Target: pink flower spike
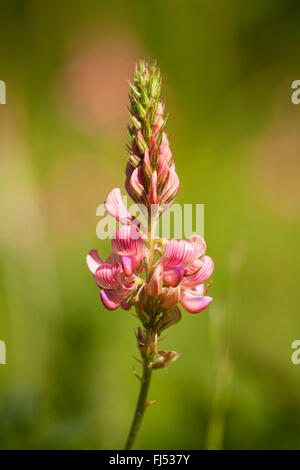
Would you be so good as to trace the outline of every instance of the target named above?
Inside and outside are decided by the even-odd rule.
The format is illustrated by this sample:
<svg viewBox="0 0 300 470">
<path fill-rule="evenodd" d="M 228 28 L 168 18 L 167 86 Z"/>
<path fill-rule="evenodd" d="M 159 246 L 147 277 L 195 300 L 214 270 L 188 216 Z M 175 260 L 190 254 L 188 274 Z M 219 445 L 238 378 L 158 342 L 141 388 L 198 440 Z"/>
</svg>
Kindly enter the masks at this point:
<svg viewBox="0 0 300 470">
<path fill-rule="evenodd" d="M 122 291 L 112 290 L 100 290 L 100 297 L 103 304 L 106 309 L 110 310 L 114 310 L 120 306 L 124 300 L 126 296 L 126 292 Z"/>
<path fill-rule="evenodd" d="M 177 266 L 179 267 L 171 268 L 166 268 L 164 271 L 163 277 L 164 281 L 168 283 L 169 285 L 173 287 L 177 287 L 180 283 L 183 277 L 185 268 L 183 267 L 185 266 Z"/>
<path fill-rule="evenodd" d="M 204 283 L 211 277 L 214 268 L 214 264 L 212 259 L 208 256 L 204 256 L 203 263 L 199 270 L 191 276 L 187 277 L 183 279 L 182 284 L 185 287 L 189 287 L 191 288 Z"/>
<path fill-rule="evenodd" d="M 176 267 L 181 265 L 183 266 L 187 266 L 193 262 L 196 257 L 196 253 L 194 248 L 192 244 L 186 240 L 182 240 L 178 241 L 175 239 L 171 239 L 167 246 L 165 247 L 163 256 L 162 261 L 165 266 L 172 267 Z"/>
<path fill-rule="evenodd" d="M 110 215 L 119 221 L 123 223 L 128 224 L 134 219 L 133 215 L 129 212 L 124 203 L 122 197 L 121 192 L 119 188 L 114 188 L 109 194 L 106 200 L 105 205 L 106 209 Z"/>
<path fill-rule="evenodd" d="M 212 282 L 210 278 L 214 269 L 214 262 L 206 253 L 206 243 L 201 236 L 194 234 L 187 239 L 166 238 L 164 214 L 173 202 L 180 189 L 180 182 L 171 148 L 165 129 L 167 119 L 161 93 L 162 81 L 160 71 L 155 62 L 151 64 L 141 59 L 135 66 L 133 79 L 130 83 L 129 104 L 130 122 L 128 129 L 128 141 L 126 147 L 127 158 L 124 178 L 127 193 L 137 205 L 131 210 L 122 195 L 125 191 L 116 187 L 110 191 L 105 202 L 106 212 L 118 221 L 114 236 L 110 235 L 112 252 L 103 263 L 96 250 L 91 250 L 87 257 L 87 263 L 100 292 L 101 302 L 107 310 L 114 310 L 120 307 L 124 310 L 130 309 L 140 321 L 136 334 L 137 343 L 143 367 L 142 384 L 134 419 L 125 448 L 132 449 L 140 421 L 136 419 L 136 413 L 144 410 L 147 404 L 146 398 L 150 377 L 150 370 L 164 367 L 177 358 L 178 354 L 174 351 L 161 350 L 159 340 L 161 332 L 180 321 L 183 308 L 193 314 L 200 312 L 206 308 L 212 301 L 210 289 Z M 107 235 L 106 227 L 102 224 L 103 235 Z"/>
<path fill-rule="evenodd" d="M 194 313 L 192 314 L 198 313 L 205 309 L 212 301 L 213 300 L 211 297 L 194 294 L 190 292 L 186 291 L 181 291 L 180 301 L 182 305 L 189 313 Z"/>
<path fill-rule="evenodd" d="M 99 266 L 103 264 L 103 262 L 98 255 L 98 253 L 96 249 L 92 249 L 88 254 L 86 258 L 87 264 L 90 270 L 94 275 Z"/>
<path fill-rule="evenodd" d="M 116 232 L 114 236 L 111 241 L 112 248 L 114 252 L 122 256 L 131 256 L 136 255 L 143 256 L 145 249 L 145 243 L 142 237 L 142 234 L 136 226 L 123 225 Z"/>
</svg>

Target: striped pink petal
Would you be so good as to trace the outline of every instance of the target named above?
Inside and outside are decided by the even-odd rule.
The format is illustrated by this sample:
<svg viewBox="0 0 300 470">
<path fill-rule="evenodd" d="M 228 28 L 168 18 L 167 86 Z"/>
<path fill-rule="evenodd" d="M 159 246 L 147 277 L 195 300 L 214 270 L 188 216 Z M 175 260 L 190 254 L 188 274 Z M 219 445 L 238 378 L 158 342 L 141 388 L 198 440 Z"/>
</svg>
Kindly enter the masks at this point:
<svg viewBox="0 0 300 470">
<path fill-rule="evenodd" d="M 145 152 L 144 158 L 143 161 L 143 169 L 146 180 L 149 181 L 153 172 L 153 170 L 151 166 L 149 155 L 149 149 L 147 148 Z"/>
<path fill-rule="evenodd" d="M 129 224 L 134 218 L 132 214 L 128 210 L 125 205 L 122 198 L 121 192 L 119 188 L 114 188 L 109 194 L 106 200 L 105 205 L 106 209 L 110 215 L 119 221 L 123 223 Z"/>
<path fill-rule="evenodd" d="M 123 256 L 127 256 L 138 255 L 143 256 L 145 249 L 145 243 L 142 237 L 141 233 L 137 227 L 133 225 L 124 225 L 119 228 L 114 235 L 111 241 L 113 251 L 118 254 Z"/>
<path fill-rule="evenodd" d="M 139 151 L 142 155 L 145 153 L 147 146 L 142 132 L 140 128 L 137 133 L 136 140 Z"/>
<path fill-rule="evenodd" d="M 126 190 L 128 194 L 136 203 L 140 203 L 141 201 L 140 196 L 139 198 L 131 188 L 130 183 L 130 177 L 127 177 L 125 181 L 125 185 L 124 185 Z"/>
<path fill-rule="evenodd" d="M 124 301 L 126 296 L 126 292 L 118 290 L 100 290 L 100 297 L 103 304 L 106 309 L 110 310 L 114 310 L 120 306 L 123 302 Z"/>
<path fill-rule="evenodd" d="M 184 274 L 185 278 L 186 276 L 190 276 L 194 274 L 201 268 L 203 264 L 203 260 L 201 259 L 195 259 L 192 263 L 185 268 Z"/>
<path fill-rule="evenodd" d="M 121 278 L 122 270 L 121 266 L 117 263 L 113 265 L 107 264 L 103 264 L 99 266 L 94 275 L 95 280 L 98 285 L 103 289 L 114 289 L 121 285 Z"/>
<path fill-rule="evenodd" d="M 168 283 L 169 285 L 173 287 L 177 287 L 180 283 L 183 277 L 185 268 L 183 267 L 185 266 L 177 266 L 179 267 L 169 268 L 165 268 L 164 270 L 163 277 L 164 281 Z"/>
<path fill-rule="evenodd" d="M 208 256 L 204 256 L 203 262 L 202 265 L 198 271 L 191 276 L 185 277 L 182 282 L 182 286 L 187 287 L 194 287 L 200 284 L 202 284 L 206 282 L 211 276 L 214 268 L 214 264 L 212 259 Z"/>
<path fill-rule="evenodd" d="M 204 239 L 200 236 L 196 234 L 195 234 L 190 237 L 190 242 L 193 244 L 197 254 L 197 257 L 199 257 L 203 255 L 205 253 L 206 249 L 206 244 Z"/>
<path fill-rule="evenodd" d="M 94 275 L 99 266 L 103 264 L 103 262 L 100 258 L 96 249 L 92 249 L 88 254 L 86 259 L 88 267 Z"/>
<path fill-rule="evenodd" d="M 164 253 L 162 259 L 163 264 L 168 267 L 187 266 L 195 260 L 196 256 L 196 252 L 193 245 L 189 242 L 185 240 L 178 241 L 175 239 L 171 239 L 165 248 Z"/>
<path fill-rule="evenodd" d="M 134 145 L 131 150 L 130 153 L 129 159 L 129 163 L 135 168 L 141 163 L 142 156 L 140 154 L 137 145 Z"/>
<path fill-rule="evenodd" d="M 142 166 L 138 166 L 133 172 L 129 181 L 129 183 L 130 191 L 134 194 L 135 200 L 139 201 L 143 201 L 146 197 L 145 192 L 145 187 L 143 173 L 143 168 Z"/>
<path fill-rule="evenodd" d="M 183 307 L 190 313 L 198 313 L 205 309 L 212 301 L 213 300 L 211 297 L 194 294 L 190 292 L 182 290 L 180 298 L 180 301 Z"/>
<path fill-rule="evenodd" d="M 170 204 L 176 196 L 179 191 L 180 187 L 180 182 L 177 174 L 175 170 L 170 170 L 169 175 L 169 179 L 162 192 L 161 199 L 163 203 Z"/>
<path fill-rule="evenodd" d="M 152 166 L 155 166 L 157 161 L 158 153 L 158 148 L 156 140 L 152 135 L 150 139 L 150 144 L 149 155 L 150 161 Z"/>
<path fill-rule="evenodd" d="M 169 177 L 169 166 L 165 158 L 160 155 L 158 159 L 158 166 L 157 170 L 158 180 L 158 186 L 160 190 L 162 190 L 167 182 Z"/>
</svg>

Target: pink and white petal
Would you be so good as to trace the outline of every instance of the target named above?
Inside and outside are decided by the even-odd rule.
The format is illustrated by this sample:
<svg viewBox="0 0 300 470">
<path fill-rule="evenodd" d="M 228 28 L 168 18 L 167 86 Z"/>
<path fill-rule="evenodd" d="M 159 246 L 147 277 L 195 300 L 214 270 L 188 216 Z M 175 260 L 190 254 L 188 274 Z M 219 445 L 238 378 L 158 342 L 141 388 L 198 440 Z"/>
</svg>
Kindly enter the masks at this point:
<svg viewBox="0 0 300 470">
<path fill-rule="evenodd" d="M 172 154 L 169 143 L 167 135 L 164 131 L 163 133 L 162 140 L 162 142 L 159 148 L 159 154 L 165 158 L 168 164 L 170 164 L 171 163 L 173 159 Z"/>
<path fill-rule="evenodd" d="M 156 140 L 153 135 L 152 135 L 150 139 L 150 144 L 149 155 L 150 161 L 152 166 L 155 166 L 157 162 L 157 160 L 158 148 Z"/>
<path fill-rule="evenodd" d="M 145 152 L 147 148 L 147 145 L 142 132 L 141 129 L 139 129 L 136 136 L 136 141 L 138 149 L 140 154 L 144 155 Z"/>
<path fill-rule="evenodd" d="M 206 244 L 204 239 L 200 236 L 196 234 L 195 234 L 190 237 L 190 241 L 194 246 L 198 257 L 202 256 L 205 253 L 206 249 Z"/>
<path fill-rule="evenodd" d="M 155 115 L 155 126 L 157 126 L 157 133 L 160 130 L 163 125 L 164 121 L 162 114 L 163 113 L 162 108 L 162 106 L 160 102 L 158 106 L 157 113 Z"/>
<path fill-rule="evenodd" d="M 182 285 L 186 287 L 190 287 L 191 288 L 204 283 L 210 278 L 214 269 L 214 263 L 212 259 L 208 256 L 204 256 L 203 261 L 203 263 L 199 270 L 191 276 L 183 278 Z"/>
<path fill-rule="evenodd" d="M 143 162 L 143 168 L 144 174 L 147 180 L 148 181 L 149 181 L 153 172 L 153 170 L 151 166 L 149 155 L 149 149 L 147 148 L 144 155 Z"/>
<path fill-rule="evenodd" d="M 159 189 L 163 189 L 168 180 L 169 176 L 169 166 L 166 160 L 163 156 L 159 155 L 158 162 L 157 174 L 158 176 L 158 185 Z"/>
<path fill-rule="evenodd" d="M 100 297 L 103 304 L 106 309 L 110 310 L 114 310 L 120 306 L 124 300 L 126 295 L 127 294 L 122 291 L 112 290 L 100 290 Z"/>
<path fill-rule="evenodd" d="M 181 240 L 177 241 L 176 239 L 171 239 L 164 249 L 164 253 L 162 259 L 163 264 L 168 267 L 187 266 L 193 262 L 196 258 L 196 253 L 194 248 L 192 244 L 185 240 Z"/>
<path fill-rule="evenodd" d="M 198 294 L 198 295 L 202 295 L 203 294 L 205 289 L 205 285 L 204 284 L 200 284 L 200 285 L 195 286 L 192 290 Z"/>
<path fill-rule="evenodd" d="M 88 254 L 86 259 L 88 267 L 94 275 L 99 266 L 103 264 L 103 262 L 99 256 L 97 251 L 96 249 L 92 249 Z"/>
<path fill-rule="evenodd" d="M 110 215 L 119 221 L 123 223 L 128 224 L 134 219 L 134 216 L 129 212 L 124 203 L 122 197 L 121 193 L 120 188 L 114 188 L 109 194 L 106 200 L 105 205 L 106 209 Z"/>
<path fill-rule="evenodd" d="M 132 191 L 130 183 L 130 177 L 127 176 L 126 180 L 125 181 L 125 188 L 128 194 L 136 203 L 140 203 L 141 201 L 140 197 L 139 197 Z"/>
<path fill-rule="evenodd" d="M 131 149 L 129 159 L 129 163 L 135 168 L 141 163 L 142 157 L 140 153 L 137 145 L 134 145 Z"/>
<path fill-rule="evenodd" d="M 192 314 L 198 313 L 205 309 L 212 301 L 213 300 L 212 298 L 208 296 L 196 295 L 187 291 L 182 290 L 180 298 L 180 301 L 182 305 L 189 313 L 194 313 Z"/>
<path fill-rule="evenodd" d="M 184 266 L 177 266 L 179 267 L 169 268 L 165 268 L 164 270 L 163 277 L 164 281 L 168 283 L 171 287 L 177 287 L 180 283 L 183 277 L 185 269 Z"/>
<path fill-rule="evenodd" d="M 139 255 L 143 256 L 145 251 L 145 243 L 139 230 L 135 225 L 124 225 L 119 228 L 114 235 L 111 241 L 112 248 L 114 252 L 122 256 L 126 256 Z"/>
<path fill-rule="evenodd" d="M 102 264 L 96 271 L 94 275 L 95 280 L 98 285 L 103 289 L 115 289 L 121 285 L 121 278 L 122 270 L 121 266 L 117 263 L 113 265 L 107 264 Z"/>
</svg>

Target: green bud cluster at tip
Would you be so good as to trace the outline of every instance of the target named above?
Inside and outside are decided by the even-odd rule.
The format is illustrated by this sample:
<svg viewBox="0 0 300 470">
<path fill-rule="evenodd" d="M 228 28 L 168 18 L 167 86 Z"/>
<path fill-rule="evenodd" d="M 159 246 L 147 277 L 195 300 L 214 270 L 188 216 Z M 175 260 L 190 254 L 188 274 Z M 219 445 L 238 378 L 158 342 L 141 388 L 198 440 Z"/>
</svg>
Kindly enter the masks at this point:
<svg viewBox="0 0 300 470">
<path fill-rule="evenodd" d="M 128 126 L 128 130 L 130 141 L 127 147 L 129 152 L 136 143 L 142 155 L 146 148 L 150 146 L 150 142 L 153 131 L 157 111 L 161 96 L 161 85 L 162 81 L 159 68 L 154 64 L 150 65 L 144 61 L 140 61 L 136 66 L 133 79 L 133 83 L 129 82 L 130 88 L 129 101 L 130 99 L 130 111 L 131 126 Z M 165 121 L 159 132 L 159 135 L 155 136 L 157 144 L 160 145 L 162 137 L 162 130 L 165 124 Z M 140 130 L 142 134 L 137 139 L 137 132 Z"/>
</svg>

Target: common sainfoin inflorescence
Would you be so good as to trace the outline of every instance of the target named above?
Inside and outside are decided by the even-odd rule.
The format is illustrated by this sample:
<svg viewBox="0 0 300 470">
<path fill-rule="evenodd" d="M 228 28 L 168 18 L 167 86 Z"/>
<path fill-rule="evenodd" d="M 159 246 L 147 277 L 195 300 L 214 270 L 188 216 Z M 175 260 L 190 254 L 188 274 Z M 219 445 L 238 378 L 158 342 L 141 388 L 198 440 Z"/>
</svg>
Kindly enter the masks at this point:
<svg viewBox="0 0 300 470">
<path fill-rule="evenodd" d="M 179 304 L 188 312 L 193 314 L 203 311 L 213 300 L 207 293 L 209 286 L 208 281 L 213 271 L 214 265 L 212 259 L 205 254 L 206 248 L 205 241 L 198 235 L 193 235 L 189 240 L 161 239 L 155 236 L 155 225 L 162 212 L 171 205 L 180 188 L 180 184 L 168 138 L 164 130 L 166 122 L 164 115 L 164 105 L 161 99 L 161 80 L 160 71 L 156 66 L 140 62 L 135 70 L 133 82 L 130 86 L 130 117 L 128 155 L 125 186 L 128 195 L 137 203 L 143 205 L 148 220 L 147 229 L 129 211 L 125 205 L 119 188 L 114 188 L 107 197 L 105 204 L 107 212 L 121 223 L 111 242 L 112 252 L 104 262 L 94 248 L 87 256 L 87 263 L 100 290 L 100 299 L 107 310 L 114 310 L 120 307 L 128 311 L 133 306 L 142 324 L 142 328 L 138 328 L 137 335 L 138 343 L 142 357 L 149 359 L 154 369 L 162 367 L 176 358 L 174 351 L 158 351 L 158 339 L 161 332 L 181 319 Z"/>
</svg>

